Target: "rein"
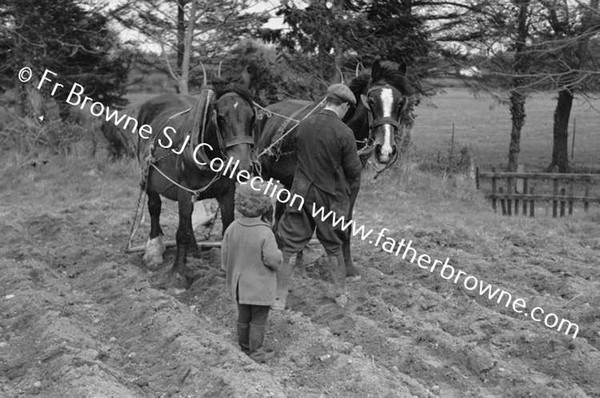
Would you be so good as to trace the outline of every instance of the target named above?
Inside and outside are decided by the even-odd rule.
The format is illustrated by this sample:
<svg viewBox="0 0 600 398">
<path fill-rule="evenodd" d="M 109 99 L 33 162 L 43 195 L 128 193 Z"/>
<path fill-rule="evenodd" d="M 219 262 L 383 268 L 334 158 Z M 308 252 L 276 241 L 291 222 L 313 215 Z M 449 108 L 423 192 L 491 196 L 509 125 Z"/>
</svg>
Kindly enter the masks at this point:
<svg viewBox="0 0 600 398">
<path fill-rule="evenodd" d="M 324 98 L 303 117 L 300 120 L 293 118 L 309 107 L 304 107 L 299 110 L 292 115 L 292 117 L 288 117 L 274 112 L 269 111 L 259 106 L 260 108 L 265 110 L 269 112 L 267 117 L 274 115 L 287 119 L 288 123 L 291 121 L 295 123 L 291 128 L 286 131 L 281 136 L 262 151 L 257 155 L 257 161 L 263 156 L 267 154 L 272 154 L 271 150 L 274 146 L 285 138 L 289 134 L 304 120 L 308 117 L 316 110 L 320 108 L 325 102 L 326 98 Z M 287 125 L 287 123 L 279 127 L 282 133 Z"/>
</svg>

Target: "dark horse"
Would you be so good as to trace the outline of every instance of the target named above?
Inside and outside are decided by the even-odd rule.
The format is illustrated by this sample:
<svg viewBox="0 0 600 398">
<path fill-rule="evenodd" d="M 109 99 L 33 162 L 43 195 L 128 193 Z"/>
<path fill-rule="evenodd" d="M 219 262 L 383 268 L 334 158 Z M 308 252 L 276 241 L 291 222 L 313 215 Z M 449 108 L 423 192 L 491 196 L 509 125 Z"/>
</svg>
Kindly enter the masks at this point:
<svg viewBox="0 0 600 398">
<path fill-rule="evenodd" d="M 251 170 L 255 114 L 254 103 L 247 89 L 247 75 L 244 85 L 215 85 L 215 91 L 205 83 L 199 95 L 195 97 L 171 94 L 159 96 L 148 101 L 141 106 L 138 120 L 140 124 L 148 124 L 152 127 L 153 137 L 142 141 L 138 147 L 138 157 L 150 154 L 146 179 L 146 192 L 148 196 L 148 208 L 151 218 L 151 229 L 144 259 L 149 264 L 156 265 L 161 263 L 164 249 L 159 221 L 161 209 L 161 196 L 178 201 L 179 223 L 176 235 L 177 250 L 172 272 L 185 278 L 186 287 L 193 281 L 185 262 L 188 249 L 194 252 L 198 249 L 192 226 L 193 199 L 216 198 L 219 202 L 224 232 L 234 218 L 234 204 L 235 180 L 228 176 L 232 170 Z"/>
<path fill-rule="evenodd" d="M 348 111 L 343 120 L 354 132 L 363 166 L 372 155 L 377 163 L 384 166 L 382 171 L 392 165 L 400 154 L 396 143 L 400 141 L 402 118 L 410 97 L 415 92 L 404 75 L 405 70 L 390 62 L 382 62 L 378 60 L 373 63 L 371 73 L 357 76 L 348 84 L 357 99 L 357 105 Z M 322 103 L 312 103 L 308 101 L 288 100 L 267 107 L 266 117 L 257 125 L 261 132 L 256 147 L 263 177 L 277 179 L 289 189 L 292 184 L 296 163 L 294 140 L 294 130 L 289 130 L 300 120 L 316 112 L 322 107 Z M 358 272 L 353 265 L 350 249 L 350 230 L 344 234 L 343 252 L 348 276 L 357 276 Z M 344 216 L 351 220 L 356 197 L 351 199 L 349 214 Z M 276 214 L 276 225 L 285 208 L 279 204 Z"/>
</svg>

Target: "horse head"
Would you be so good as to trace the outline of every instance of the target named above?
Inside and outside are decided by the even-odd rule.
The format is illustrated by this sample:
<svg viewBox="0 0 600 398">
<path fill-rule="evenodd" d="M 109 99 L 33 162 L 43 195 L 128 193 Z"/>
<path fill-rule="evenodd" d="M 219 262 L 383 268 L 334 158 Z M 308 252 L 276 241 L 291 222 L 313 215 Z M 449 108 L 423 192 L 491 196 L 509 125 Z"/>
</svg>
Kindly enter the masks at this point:
<svg viewBox="0 0 600 398">
<path fill-rule="evenodd" d="M 212 124 L 216 129 L 222 156 L 239 161 L 239 168 L 250 171 L 252 164 L 252 160 L 254 140 L 253 135 L 256 116 L 253 99 L 247 87 L 249 79 L 247 73 L 242 73 L 242 84 L 230 83 L 222 81 L 214 83 L 216 98 L 212 111 Z"/>
<path fill-rule="evenodd" d="M 397 160 L 398 150 L 396 143 L 400 141 L 402 131 L 400 127 L 402 116 L 409 102 L 409 98 L 414 92 L 404 75 L 405 69 L 401 67 L 396 68 L 392 63 L 375 60 L 370 74 L 358 76 L 351 82 L 350 86 L 358 100 L 356 108 L 352 114 L 348 116 L 348 123 L 355 131 L 358 140 L 363 139 L 367 146 L 372 147 L 377 163 L 388 165 Z"/>
</svg>

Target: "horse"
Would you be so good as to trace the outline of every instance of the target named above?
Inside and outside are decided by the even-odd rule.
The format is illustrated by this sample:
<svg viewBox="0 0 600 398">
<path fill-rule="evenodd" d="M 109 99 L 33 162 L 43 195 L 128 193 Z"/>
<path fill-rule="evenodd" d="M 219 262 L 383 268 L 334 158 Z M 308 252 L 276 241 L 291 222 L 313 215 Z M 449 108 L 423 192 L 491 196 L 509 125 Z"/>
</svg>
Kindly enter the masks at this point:
<svg viewBox="0 0 600 398">
<path fill-rule="evenodd" d="M 398 157 L 400 152 L 396 143 L 400 142 L 403 122 L 410 98 L 416 92 L 405 76 L 406 70 L 404 66 L 385 61 L 375 60 L 370 73 L 357 74 L 348 85 L 357 99 L 357 105 L 348 111 L 342 120 L 353 130 L 363 167 L 372 156 L 378 165 L 384 165 L 375 176 L 392 166 Z M 323 107 L 324 101 L 318 102 L 295 100 L 287 100 L 266 107 L 257 128 L 260 133 L 257 137 L 256 150 L 262 176 L 279 180 L 286 188 L 291 188 L 296 165 L 294 141 L 294 127 L 303 119 L 317 112 Z M 353 264 L 350 248 L 350 231 L 346 230 L 343 237 L 343 252 L 346 265 L 347 277 L 358 277 L 358 272 Z M 274 223 L 275 230 L 285 207 L 278 203 Z M 344 215 L 346 219 L 351 219 L 356 197 L 351 197 L 349 214 Z M 300 252 L 296 261 L 301 262 Z"/>
<path fill-rule="evenodd" d="M 106 140 L 109 154 L 109 159 L 114 160 L 122 159 L 123 158 L 132 159 L 136 158 L 137 150 L 137 140 L 135 135 L 115 123 L 113 119 L 109 121 L 103 121 L 100 128 L 102 134 Z M 119 112 L 120 114 L 131 115 L 137 115 L 139 112 L 139 104 L 132 104 L 134 105 L 129 105 Z"/>
<path fill-rule="evenodd" d="M 138 142 L 138 160 L 142 161 L 145 174 L 143 178 L 151 222 L 151 227 L 144 260 L 149 265 L 161 265 L 164 248 L 162 240 L 163 233 L 160 226 L 161 196 L 178 202 L 179 221 L 176 237 L 177 250 L 175 260 L 171 269 L 171 275 L 183 277 L 184 287 L 189 287 L 193 281 L 190 270 L 186 267 L 188 250 L 197 254 L 198 247 L 193 231 L 191 220 L 193 209 L 193 198 L 198 199 L 216 198 L 220 206 L 223 231 L 234 221 L 234 199 L 235 189 L 234 170 L 251 170 L 254 140 L 253 136 L 255 117 L 254 101 L 247 88 L 249 76 L 243 74 L 243 84 L 224 84 L 207 87 L 205 74 L 201 93 L 195 97 L 173 94 L 167 94 L 151 99 L 140 106 L 138 123 L 150 125 L 152 133 L 150 139 L 144 140 L 141 133 Z"/>
</svg>

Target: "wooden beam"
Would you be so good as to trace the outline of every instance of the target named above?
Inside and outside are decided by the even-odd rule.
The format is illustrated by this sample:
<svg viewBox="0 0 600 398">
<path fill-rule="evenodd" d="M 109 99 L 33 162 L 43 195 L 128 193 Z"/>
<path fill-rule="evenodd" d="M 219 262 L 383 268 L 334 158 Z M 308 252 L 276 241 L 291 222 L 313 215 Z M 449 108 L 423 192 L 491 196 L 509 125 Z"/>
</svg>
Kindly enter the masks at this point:
<svg viewBox="0 0 600 398">
<path fill-rule="evenodd" d="M 564 180 L 600 180 L 600 174 L 590 174 L 568 173 L 530 173 L 508 172 L 479 172 L 479 177 L 490 178 L 529 178 L 548 179 L 555 180 L 553 179 Z"/>
<path fill-rule="evenodd" d="M 521 199 L 549 201 L 557 201 L 561 199 L 561 197 L 552 195 L 530 194 L 517 194 L 501 193 L 497 193 L 494 195 L 490 194 L 486 195 L 486 198 L 491 199 Z M 572 196 L 574 197 L 569 197 L 569 200 L 580 202 L 585 202 L 600 203 L 600 197 Z"/>
<path fill-rule="evenodd" d="M 210 242 L 212 241 L 199 241 L 197 243 L 199 248 L 221 248 L 221 241 Z M 124 252 L 130 253 L 141 252 L 145 251 L 145 245 L 139 245 L 130 248 L 126 248 Z M 174 247 L 176 246 L 176 241 L 165 241 L 164 244 L 165 248 Z M 311 239 L 308 244 L 317 244 L 319 243 L 318 239 Z"/>
</svg>

